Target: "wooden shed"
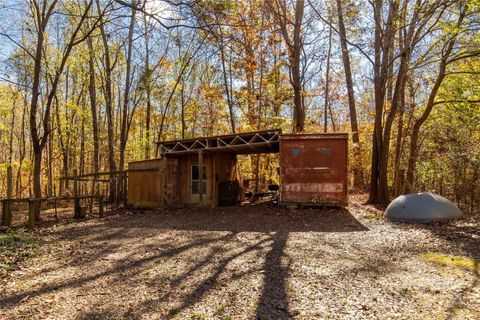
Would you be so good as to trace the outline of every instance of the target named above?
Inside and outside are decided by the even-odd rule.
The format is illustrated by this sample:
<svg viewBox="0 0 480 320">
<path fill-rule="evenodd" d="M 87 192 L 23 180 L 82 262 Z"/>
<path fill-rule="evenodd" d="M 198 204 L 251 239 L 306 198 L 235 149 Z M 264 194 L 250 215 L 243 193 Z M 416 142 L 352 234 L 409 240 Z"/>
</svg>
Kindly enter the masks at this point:
<svg viewBox="0 0 480 320">
<path fill-rule="evenodd" d="M 128 184 L 128 203 L 137 207 L 173 207 L 196 206 L 209 206 L 213 207 L 219 205 L 219 187 L 234 181 L 238 154 L 277 153 L 280 130 L 269 130 L 255 132 L 162 142 L 157 144 L 161 155 L 160 159 L 139 161 L 129 163 L 129 169 L 158 168 L 158 174 L 141 173 L 133 172 L 129 173 Z"/>
<path fill-rule="evenodd" d="M 281 175 L 280 198 L 281 203 L 326 203 L 340 206 L 346 202 L 347 188 L 347 135 L 282 135 L 279 129 L 270 130 L 209 137 L 161 142 L 157 145 L 161 155 L 159 159 L 130 162 L 129 169 L 149 169 L 153 171 L 129 172 L 128 181 L 128 203 L 136 207 L 162 208 L 167 207 L 206 206 L 213 207 L 218 206 L 230 189 L 234 190 L 235 185 L 237 158 L 239 154 L 280 153 L 280 169 Z"/>
</svg>

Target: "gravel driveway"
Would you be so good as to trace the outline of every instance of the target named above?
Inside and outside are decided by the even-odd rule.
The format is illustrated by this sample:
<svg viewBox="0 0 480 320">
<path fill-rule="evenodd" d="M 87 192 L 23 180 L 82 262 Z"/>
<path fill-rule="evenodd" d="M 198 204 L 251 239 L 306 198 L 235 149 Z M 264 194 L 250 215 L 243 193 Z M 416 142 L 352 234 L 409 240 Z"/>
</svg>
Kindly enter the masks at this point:
<svg viewBox="0 0 480 320">
<path fill-rule="evenodd" d="M 463 221 L 452 225 L 420 226 L 388 223 L 381 219 L 381 211 L 354 201 L 348 208 L 340 210 L 287 210 L 268 205 L 206 209 L 186 209 L 161 212 L 145 211 L 130 211 L 103 219 L 91 219 L 79 222 L 65 221 L 58 224 L 38 228 L 33 236 L 37 239 L 38 248 L 34 256 L 23 263 L 20 268 L 1 280 L 0 301 L 0 319 L 323 319 L 480 319 L 480 229 L 478 223 Z"/>
</svg>

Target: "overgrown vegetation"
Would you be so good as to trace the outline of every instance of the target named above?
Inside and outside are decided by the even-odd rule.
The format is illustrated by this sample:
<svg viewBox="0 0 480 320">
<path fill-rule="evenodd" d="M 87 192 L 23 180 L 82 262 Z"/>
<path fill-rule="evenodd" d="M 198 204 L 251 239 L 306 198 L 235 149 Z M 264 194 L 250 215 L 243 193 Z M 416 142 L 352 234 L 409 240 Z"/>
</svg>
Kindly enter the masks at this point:
<svg viewBox="0 0 480 320">
<path fill-rule="evenodd" d="M 4 278 L 12 271 L 18 269 L 20 263 L 22 263 L 27 258 L 32 256 L 34 252 L 36 242 L 35 239 L 21 231 L 16 231 L 10 230 L 4 233 L 0 233 L 0 278 Z"/>
</svg>

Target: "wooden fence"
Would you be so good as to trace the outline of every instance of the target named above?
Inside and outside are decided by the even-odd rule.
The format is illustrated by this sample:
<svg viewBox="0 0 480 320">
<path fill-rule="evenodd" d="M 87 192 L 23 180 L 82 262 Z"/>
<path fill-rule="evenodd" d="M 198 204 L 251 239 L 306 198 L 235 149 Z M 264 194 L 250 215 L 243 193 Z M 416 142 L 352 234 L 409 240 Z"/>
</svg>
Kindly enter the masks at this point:
<svg viewBox="0 0 480 320">
<path fill-rule="evenodd" d="M 105 203 L 103 195 L 79 195 L 79 182 L 90 181 L 94 183 L 99 182 L 110 182 L 110 179 L 98 179 L 98 177 L 105 176 L 120 176 L 123 182 L 123 196 L 124 206 L 126 206 L 128 201 L 127 196 L 127 184 L 128 172 L 147 172 L 158 171 L 158 169 L 130 169 L 122 171 L 106 172 L 97 172 L 79 175 L 77 174 L 77 170 L 73 170 L 73 176 L 62 177 L 59 179 L 69 180 L 73 180 L 73 196 L 68 196 L 33 198 L 12 198 L 13 192 L 13 180 L 12 169 L 9 165 L 7 168 L 7 198 L 0 200 L 2 212 L 2 220 L 1 222 L 3 226 L 11 226 L 13 218 L 12 207 L 12 203 L 28 203 L 27 225 L 33 227 L 35 223 L 34 218 L 34 206 L 41 205 L 42 202 L 51 201 L 55 202 L 55 210 L 57 202 L 64 201 L 73 200 L 74 204 L 74 218 L 81 218 L 85 216 L 84 210 L 81 206 L 81 199 L 88 199 L 97 200 L 99 208 L 99 216 L 104 218 L 105 210 L 104 205 Z"/>
</svg>

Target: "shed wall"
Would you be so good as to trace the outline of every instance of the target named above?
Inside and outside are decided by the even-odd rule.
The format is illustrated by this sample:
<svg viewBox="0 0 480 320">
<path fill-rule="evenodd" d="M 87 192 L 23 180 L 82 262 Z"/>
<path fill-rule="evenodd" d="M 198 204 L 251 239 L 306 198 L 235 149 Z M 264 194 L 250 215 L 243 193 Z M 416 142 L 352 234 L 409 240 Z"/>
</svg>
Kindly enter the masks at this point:
<svg viewBox="0 0 480 320">
<path fill-rule="evenodd" d="M 129 172 L 128 177 L 128 184 L 127 188 L 128 198 L 128 203 L 134 206 L 139 207 L 152 208 L 163 207 L 163 185 L 164 181 L 163 177 L 165 170 L 165 163 L 160 159 L 156 159 L 152 160 L 148 160 L 128 163 L 128 169 L 158 169 L 158 171 L 138 172 Z"/>
<path fill-rule="evenodd" d="M 199 198 L 192 197 L 191 192 L 192 185 L 191 178 L 191 169 L 192 165 L 198 165 L 198 154 L 190 154 L 174 158 L 169 158 L 139 161 L 129 163 L 129 169 L 158 169 L 158 171 L 138 172 L 129 172 L 128 179 L 128 203 L 136 207 L 145 208 L 170 207 L 199 206 Z M 203 163 L 206 167 L 206 190 L 204 190 L 204 206 L 218 206 L 218 186 L 219 182 L 234 180 L 235 175 L 236 155 L 225 153 L 213 153 L 211 154 L 203 153 Z"/>
</svg>

